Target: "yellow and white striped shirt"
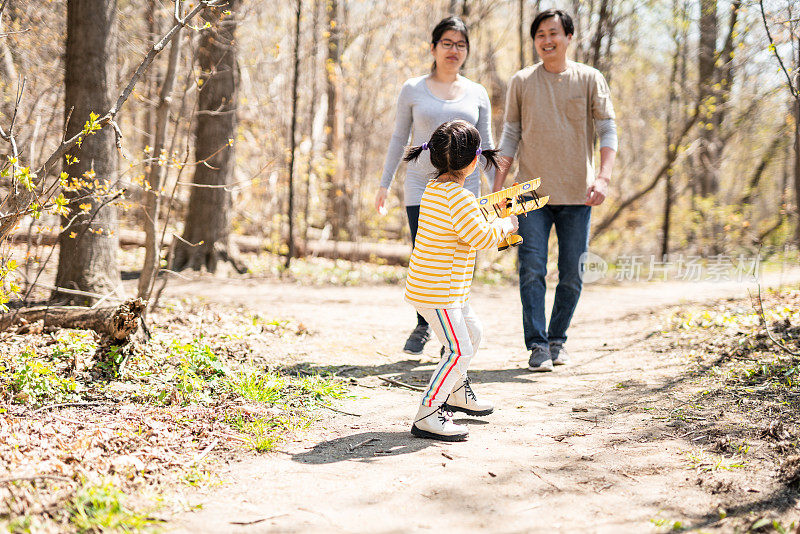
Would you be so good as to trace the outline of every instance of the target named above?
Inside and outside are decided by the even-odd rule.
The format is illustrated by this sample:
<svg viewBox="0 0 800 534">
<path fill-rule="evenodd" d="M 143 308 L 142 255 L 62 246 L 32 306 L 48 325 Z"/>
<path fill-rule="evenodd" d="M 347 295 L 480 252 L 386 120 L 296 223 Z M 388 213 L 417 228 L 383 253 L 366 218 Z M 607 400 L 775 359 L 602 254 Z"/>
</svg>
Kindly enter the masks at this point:
<svg viewBox="0 0 800 534">
<path fill-rule="evenodd" d="M 475 261 L 476 249 L 489 249 L 499 244 L 513 229 L 511 221 L 505 218 L 495 220 L 492 224 L 487 223 L 480 212 L 475 196 L 456 182 L 441 182 L 431 181 L 426 187 L 421 200 L 418 227 L 414 248 L 410 260 L 406 283 L 405 300 L 419 308 L 454 308 L 461 307 L 468 302 Z"/>
</svg>

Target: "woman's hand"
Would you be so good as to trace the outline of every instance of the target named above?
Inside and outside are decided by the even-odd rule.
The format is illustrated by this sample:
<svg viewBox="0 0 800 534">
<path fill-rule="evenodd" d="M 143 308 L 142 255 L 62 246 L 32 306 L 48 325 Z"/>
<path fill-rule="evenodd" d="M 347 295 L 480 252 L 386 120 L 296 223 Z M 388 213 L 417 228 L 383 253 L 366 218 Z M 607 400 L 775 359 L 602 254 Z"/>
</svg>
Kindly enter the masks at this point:
<svg viewBox="0 0 800 534">
<path fill-rule="evenodd" d="M 388 189 L 384 187 L 379 187 L 375 199 L 375 209 L 382 215 L 386 213 L 385 201 L 388 195 Z"/>
</svg>

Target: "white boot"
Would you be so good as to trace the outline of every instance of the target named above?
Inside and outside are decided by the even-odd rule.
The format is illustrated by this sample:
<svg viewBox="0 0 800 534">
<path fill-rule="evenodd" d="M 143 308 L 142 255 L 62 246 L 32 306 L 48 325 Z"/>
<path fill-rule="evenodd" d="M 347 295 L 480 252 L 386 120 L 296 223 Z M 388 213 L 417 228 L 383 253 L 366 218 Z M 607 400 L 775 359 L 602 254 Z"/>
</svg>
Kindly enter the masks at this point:
<svg viewBox="0 0 800 534">
<path fill-rule="evenodd" d="M 452 413 L 447 412 L 444 405 L 437 407 L 430 407 L 422 405 L 419 409 L 412 425 L 411 433 L 415 436 L 423 438 L 436 439 L 446 441 L 462 441 L 466 439 L 468 435 L 468 430 L 465 426 L 457 425 L 452 422 Z"/>
<path fill-rule="evenodd" d="M 492 404 L 488 402 L 478 400 L 471 386 L 468 376 L 462 381 L 457 382 L 453 391 L 446 400 L 445 405 L 446 409 L 452 412 L 459 411 L 472 416 L 483 416 L 491 414 L 494 408 Z"/>
</svg>

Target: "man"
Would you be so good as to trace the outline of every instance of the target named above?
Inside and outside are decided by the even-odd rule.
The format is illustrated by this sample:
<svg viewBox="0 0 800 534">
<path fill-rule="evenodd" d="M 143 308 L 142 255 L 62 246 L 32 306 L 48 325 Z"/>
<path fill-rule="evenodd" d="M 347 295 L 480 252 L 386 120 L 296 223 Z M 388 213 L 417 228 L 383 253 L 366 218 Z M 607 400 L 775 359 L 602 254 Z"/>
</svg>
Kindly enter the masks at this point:
<svg viewBox="0 0 800 534">
<path fill-rule="evenodd" d="M 494 180 L 494 191 L 502 189 L 509 168 L 516 155 L 519 161 L 519 182 L 539 177 L 543 180 L 537 194 L 551 196 L 548 204 L 519 219 L 519 234 L 525 240 L 519 247 L 519 272 L 525 344 L 530 353 L 529 366 L 530 371 L 553 371 L 553 366 L 568 363 L 569 357 L 564 347 L 568 328 L 582 289 L 581 257 L 588 249 L 591 207 L 600 205 L 606 197 L 617 147 L 615 117 L 607 83 L 601 73 L 594 68 L 567 59 L 567 51 L 574 34 L 572 18 L 562 10 L 549 9 L 537 15 L 531 26 L 531 35 L 541 62 L 521 70 L 513 76 L 509 85 L 500 150 L 503 160 Z M 549 235 L 554 225 L 558 242 L 558 264 L 559 278 L 549 324 L 546 329 L 544 301 Z M 596 132 L 600 140 L 600 168 L 596 178 L 593 166 L 593 146 Z"/>
</svg>

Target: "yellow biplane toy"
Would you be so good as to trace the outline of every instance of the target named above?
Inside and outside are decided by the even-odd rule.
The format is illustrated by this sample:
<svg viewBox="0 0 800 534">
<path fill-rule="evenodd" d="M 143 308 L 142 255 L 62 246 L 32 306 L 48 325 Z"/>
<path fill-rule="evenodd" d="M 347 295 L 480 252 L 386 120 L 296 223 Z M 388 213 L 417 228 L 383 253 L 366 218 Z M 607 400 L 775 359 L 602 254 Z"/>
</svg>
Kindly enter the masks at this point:
<svg viewBox="0 0 800 534">
<path fill-rule="evenodd" d="M 529 212 L 540 208 L 548 202 L 549 196 L 539 197 L 535 191 L 542 181 L 538 178 L 521 183 L 515 183 L 510 187 L 481 197 L 477 199 L 480 210 L 486 221 L 490 222 L 495 219 L 512 215 L 523 215 Z M 517 246 L 523 242 L 523 237 L 511 233 L 497 248 L 501 251 L 513 246 Z"/>
</svg>

